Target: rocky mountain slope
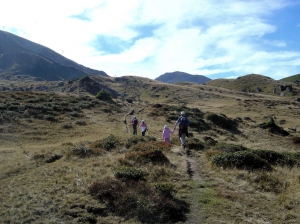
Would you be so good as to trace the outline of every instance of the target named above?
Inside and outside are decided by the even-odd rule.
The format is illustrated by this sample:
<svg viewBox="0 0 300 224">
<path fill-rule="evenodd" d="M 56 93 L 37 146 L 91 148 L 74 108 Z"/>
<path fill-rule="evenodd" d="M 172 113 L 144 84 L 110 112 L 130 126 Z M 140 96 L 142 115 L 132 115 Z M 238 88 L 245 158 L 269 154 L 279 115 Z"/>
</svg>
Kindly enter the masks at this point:
<svg viewBox="0 0 300 224">
<path fill-rule="evenodd" d="M 105 72 L 92 69 L 79 64 L 65 57 L 46 47 L 15 35 L 8 32 L 0 31 L 0 79 L 13 80 L 19 80 L 24 79 L 53 81 L 60 80 L 67 80 L 88 75 L 95 75 L 108 76 Z"/>
</svg>

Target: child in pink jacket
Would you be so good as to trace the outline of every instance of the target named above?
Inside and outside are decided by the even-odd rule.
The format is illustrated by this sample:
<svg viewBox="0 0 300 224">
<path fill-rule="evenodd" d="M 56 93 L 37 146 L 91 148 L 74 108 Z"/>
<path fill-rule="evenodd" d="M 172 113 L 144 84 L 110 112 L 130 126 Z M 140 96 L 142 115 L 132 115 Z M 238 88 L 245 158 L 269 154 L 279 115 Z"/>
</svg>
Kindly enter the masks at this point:
<svg viewBox="0 0 300 224">
<path fill-rule="evenodd" d="M 175 130 L 176 129 L 170 130 L 169 128 L 166 124 L 164 127 L 164 129 L 162 133 L 162 139 L 165 141 L 163 142 L 170 143 L 170 134 L 174 132 Z"/>
</svg>

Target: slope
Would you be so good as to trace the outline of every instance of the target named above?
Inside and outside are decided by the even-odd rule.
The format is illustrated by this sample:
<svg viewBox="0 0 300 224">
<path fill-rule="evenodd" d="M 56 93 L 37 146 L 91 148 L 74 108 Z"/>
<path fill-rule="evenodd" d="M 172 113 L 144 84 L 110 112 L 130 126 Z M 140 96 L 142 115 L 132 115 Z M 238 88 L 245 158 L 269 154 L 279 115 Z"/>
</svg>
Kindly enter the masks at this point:
<svg viewBox="0 0 300 224">
<path fill-rule="evenodd" d="M 58 80 L 62 79 L 66 80 L 71 78 L 80 77 L 86 75 L 97 75 L 108 76 L 105 72 L 92 69 L 83 66 L 73 61 L 68 59 L 48 48 L 25 39 L 10 33 L 2 31 L 0 31 L 0 74 L 4 79 L 14 78 L 9 76 L 24 75 L 31 76 L 36 77 L 42 80 Z M 47 70 L 48 74 L 43 73 Z"/>
</svg>

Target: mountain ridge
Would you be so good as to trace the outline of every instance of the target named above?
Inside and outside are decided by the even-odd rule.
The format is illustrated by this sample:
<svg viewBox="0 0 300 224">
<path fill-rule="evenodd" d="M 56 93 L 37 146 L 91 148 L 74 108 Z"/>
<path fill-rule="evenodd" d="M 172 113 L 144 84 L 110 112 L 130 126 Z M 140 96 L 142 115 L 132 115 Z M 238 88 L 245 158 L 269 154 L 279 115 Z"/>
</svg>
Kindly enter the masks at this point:
<svg viewBox="0 0 300 224">
<path fill-rule="evenodd" d="M 194 82 L 200 84 L 202 84 L 211 80 L 211 79 L 201 75 L 193 75 L 188 73 L 177 71 L 173 72 L 171 72 L 165 73 L 156 78 L 155 80 L 163 82 L 173 84 L 179 82 Z"/>
<path fill-rule="evenodd" d="M 46 80 L 50 81 L 61 80 L 66 80 L 81 77 L 87 75 L 94 75 L 109 76 L 104 72 L 89 68 L 79 64 L 61 55 L 49 48 L 5 31 L 0 31 L 0 78 L 7 79 L 16 78 L 9 76 L 23 75 L 32 77 L 36 80 Z M 43 72 L 47 69 L 48 71 L 45 75 Z"/>
</svg>

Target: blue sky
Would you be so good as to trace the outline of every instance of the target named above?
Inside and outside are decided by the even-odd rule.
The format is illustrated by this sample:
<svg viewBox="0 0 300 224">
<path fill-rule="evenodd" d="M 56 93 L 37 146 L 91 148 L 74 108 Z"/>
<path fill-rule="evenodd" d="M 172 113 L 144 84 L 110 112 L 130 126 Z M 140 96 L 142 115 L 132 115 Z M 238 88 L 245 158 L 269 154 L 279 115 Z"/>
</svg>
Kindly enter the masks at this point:
<svg viewBox="0 0 300 224">
<path fill-rule="evenodd" d="M 49 1 L 33 0 L 9 0 L 0 3 L 0 28 L 45 46 L 80 64 L 91 68 L 105 71 L 110 76 L 125 76 L 129 75 L 145 77 L 153 79 L 167 72 L 179 71 L 206 76 L 212 79 L 221 78 L 234 78 L 252 73 L 264 75 L 277 80 L 282 78 L 300 73 L 300 0 L 125 0 L 91 0 L 87 1 L 77 0 L 53 0 Z"/>
</svg>

